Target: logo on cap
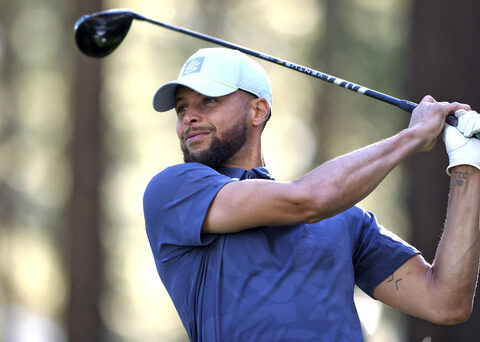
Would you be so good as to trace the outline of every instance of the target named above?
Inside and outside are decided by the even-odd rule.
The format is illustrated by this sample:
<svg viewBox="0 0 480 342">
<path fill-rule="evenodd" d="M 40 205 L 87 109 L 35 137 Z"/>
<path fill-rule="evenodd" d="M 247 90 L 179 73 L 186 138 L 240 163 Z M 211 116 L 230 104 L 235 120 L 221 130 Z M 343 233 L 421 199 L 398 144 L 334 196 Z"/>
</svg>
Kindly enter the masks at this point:
<svg viewBox="0 0 480 342">
<path fill-rule="evenodd" d="M 203 62 L 205 57 L 198 57 L 191 60 L 186 63 L 185 68 L 183 72 L 182 77 L 190 74 L 200 72 Z"/>
</svg>

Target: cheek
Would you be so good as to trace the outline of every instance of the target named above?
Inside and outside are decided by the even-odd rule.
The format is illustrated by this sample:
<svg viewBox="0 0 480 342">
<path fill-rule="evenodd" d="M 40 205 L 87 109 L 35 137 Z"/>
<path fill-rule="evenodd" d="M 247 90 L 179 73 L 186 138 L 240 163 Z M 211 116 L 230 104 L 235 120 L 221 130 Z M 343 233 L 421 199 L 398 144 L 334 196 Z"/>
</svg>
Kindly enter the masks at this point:
<svg viewBox="0 0 480 342">
<path fill-rule="evenodd" d="M 178 136 L 180 140 L 182 135 L 182 134 L 184 130 L 184 126 L 182 122 L 182 121 L 177 119 L 176 128 L 177 136 Z"/>
</svg>

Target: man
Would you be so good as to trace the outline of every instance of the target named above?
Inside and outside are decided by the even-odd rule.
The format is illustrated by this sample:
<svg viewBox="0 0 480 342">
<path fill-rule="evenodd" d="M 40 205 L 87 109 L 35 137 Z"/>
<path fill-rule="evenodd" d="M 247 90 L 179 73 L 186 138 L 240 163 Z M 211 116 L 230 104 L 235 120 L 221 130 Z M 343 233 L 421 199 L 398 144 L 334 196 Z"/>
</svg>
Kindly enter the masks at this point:
<svg viewBox="0 0 480 342">
<path fill-rule="evenodd" d="M 156 111 L 177 110 L 177 128 L 185 163 L 167 168 L 152 179 L 143 197 L 147 232 L 159 275 L 170 295 L 192 341 L 362 341 L 361 327 L 352 297 L 355 284 L 372 297 L 404 312 L 439 324 L 452 324 L 466 320 L 471 312 L 479 262 L 480 141 L 469 137 L 480 130 L 480 116 L 466 104 L 438 102 L 427 95 L 412 114 L 409 126 L 392 137 L 322 164 L 304 176 L 291 182 L 275 182 L 265 168 L 261 148 L 261 133 L 271 113 L 272 99 L 268 77 L 258 63 L 238 51 L 215 48 L 200 50 L 186 61 L 177 80 L 161 86 L 153 98 Z M 446 172 L 451 175 L 450 201 L 445 228 L 433 265 L 429 265 L 416 249 L 381 227 L 372 214 L 354 205 L 370 193 L 396 165 L 411 154 L 430 150 L 445 126 L 445 143 L 451 160 Z M 459 118 L 459 129 L 444 124 L 446 116 L 454 111 Z"/>
</svg>

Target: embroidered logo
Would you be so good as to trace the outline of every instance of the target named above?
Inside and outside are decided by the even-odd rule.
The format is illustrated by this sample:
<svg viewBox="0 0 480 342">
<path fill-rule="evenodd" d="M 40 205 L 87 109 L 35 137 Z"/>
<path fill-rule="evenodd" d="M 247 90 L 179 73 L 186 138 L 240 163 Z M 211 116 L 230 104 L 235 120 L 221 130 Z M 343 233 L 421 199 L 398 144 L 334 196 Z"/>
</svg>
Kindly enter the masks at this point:
<svg viewBox="0 0 480 342">
<path fill-rule="evenodd" d="M 190 74 L 200 72 L 203 62 L 205 57 L 197 57 L 187 62 L 187 63 L 183 72 L 182 77 Z"/>
</svg>

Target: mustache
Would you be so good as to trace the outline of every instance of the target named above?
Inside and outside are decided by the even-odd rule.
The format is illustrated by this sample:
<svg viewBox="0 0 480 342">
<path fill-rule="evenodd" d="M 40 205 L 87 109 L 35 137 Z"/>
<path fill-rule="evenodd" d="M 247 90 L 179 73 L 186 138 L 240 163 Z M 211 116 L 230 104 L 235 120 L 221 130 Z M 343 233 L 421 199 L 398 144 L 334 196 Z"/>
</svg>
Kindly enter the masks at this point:
<svg viewBox="0 0 480 342">
<path fill-rule="evenodd" d="M 189 134 L 192 132 L 198 131 L 202 131 L 215 132 L 216 130 L 215 126 L 211 125 L 207 126 L 191 126 L 189 127 L 183 132 L 182 137 L 182 141 L 185 141 L 188 134 Z"/>
</svg>

